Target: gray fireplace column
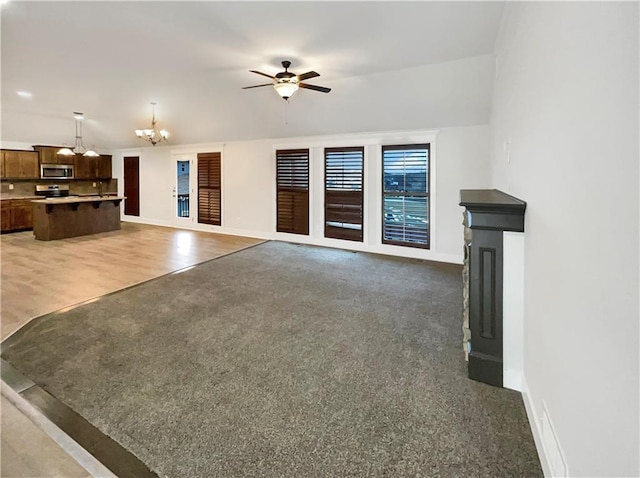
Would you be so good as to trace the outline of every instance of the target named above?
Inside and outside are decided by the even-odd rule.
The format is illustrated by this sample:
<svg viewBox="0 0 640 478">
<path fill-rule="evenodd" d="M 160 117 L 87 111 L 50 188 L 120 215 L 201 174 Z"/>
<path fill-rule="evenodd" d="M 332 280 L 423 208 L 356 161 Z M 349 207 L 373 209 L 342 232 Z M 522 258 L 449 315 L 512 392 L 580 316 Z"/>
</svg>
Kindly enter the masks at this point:
<svg viewBox="0 0 640 478">
<path fill-rule="evenodd" d="M 468 374 L 470 378 L 497 386 L 503 387 L 503 321 L 504 259 L 503 236 L 507 231 L 524 233 L 524 215 L 526 207 L 525 202 L 497 190 L 460 190 L 460 205 L 465 207 L 464 219 L 465 231 L 465 257 L 463 275 L 464 287 L 463 298 L 465 302 L 463 308 L 463 336 L 465 351 L 468 361 Z"/>
</svg>

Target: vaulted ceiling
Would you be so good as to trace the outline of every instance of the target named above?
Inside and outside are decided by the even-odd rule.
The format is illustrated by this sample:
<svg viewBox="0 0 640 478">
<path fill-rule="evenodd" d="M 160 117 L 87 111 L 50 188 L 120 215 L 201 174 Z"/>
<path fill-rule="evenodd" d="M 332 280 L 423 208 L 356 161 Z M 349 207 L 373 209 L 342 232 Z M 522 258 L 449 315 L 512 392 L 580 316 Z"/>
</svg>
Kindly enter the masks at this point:
<svg viewBox="0 0 640 478">
<path fill-rule="evenodd" d="M 9 2 L 2 5 L 1 31 L 2 101 L 2 140 L 52 144 L 73 143 L 74 129 L 73 111 L 85 113 L 84 143 L 105 149 L 141 146 L 132 130 L 150 125 L 152 100 L 157 102 L 158 125 L 172 131 L 171 144 L 181 144 L 275 137 L 468 124 L 487 121 L 493 76 L 492 52 L 504 6 L 499 2 L 32 2 Z M 252 68 L 273 74 L 281 70 L 280 61 L 290 59 L 292 72 L 301 73 L 313 69 L 322 75 L 307 82 L 333 88 L 330 94 L 301 90 L 286 104 L 272 88 L 240 89 L 269 80 L 247 71 Z M 24 99 L 15 93 L 22 89 L 34 95 Z"/>
</svg>

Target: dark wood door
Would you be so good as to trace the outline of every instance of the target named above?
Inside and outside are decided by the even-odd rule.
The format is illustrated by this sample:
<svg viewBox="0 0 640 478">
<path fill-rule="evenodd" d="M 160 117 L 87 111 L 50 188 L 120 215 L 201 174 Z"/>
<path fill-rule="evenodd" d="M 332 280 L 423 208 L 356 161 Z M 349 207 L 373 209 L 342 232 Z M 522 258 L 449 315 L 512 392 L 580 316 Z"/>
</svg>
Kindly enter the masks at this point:
<svg viewBox="0 0 640 478">
<path fill-rule="evenodd" d="M 125 198 L 124 214 L 131 216 L 139 216 L 139 157 L 124 157 L 124 192 Z"/>
</svg>

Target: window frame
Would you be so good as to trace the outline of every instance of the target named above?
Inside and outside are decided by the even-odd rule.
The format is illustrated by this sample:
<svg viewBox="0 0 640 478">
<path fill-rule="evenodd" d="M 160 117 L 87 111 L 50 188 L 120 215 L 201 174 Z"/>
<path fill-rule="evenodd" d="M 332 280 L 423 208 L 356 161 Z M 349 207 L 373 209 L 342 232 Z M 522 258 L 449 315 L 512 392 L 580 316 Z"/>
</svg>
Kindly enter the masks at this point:
<svg viewBox="0 0 640 478">
<path fill-rule="evenodd" d="M 323 179 L 324 199 L 324 237 L 330 239 L 346 240 L 356 242 L 364 242 L 364 232 L 365 226 L 364 222 L 365 196 L 365 146 L 352 146 L 348 147 L 323 147 L 323 157 L 324 175 Z M 337 226 L 330 226 L 327 219 L 328 213 L 328 198 L 333 191 L 328 188 L 327 184 L 328 170 L 327 155 L 331 153 L 349 153 L 356 152 L 361 153 L 360 184 L 360 188 L 358 192 L 360 203 L 360 229 L 353 229 L 359 233 L 353 234 L 349 234 L 350 228 L 341 228 Z M 342 229 L 343 235 L 330 235 L 331 230 L 337 231 Z"/>
<path fill-rule="evenodd" d="M 197 153 L 196 160 L 196 174 L 197 206 L 197 223 L 207 225 L 222 226 L 222 158 L 222 153 L 218 151 L 204 152 Z M 212 219 L 208 219 L 212 216 L 210 213 L 211 207 L 208 208 L 209 212 L 203 220 L 201 201 L 201 191 L 206 191 L 208 195 L 217 192 L 217 199 L 215 202 L 217 206 L 218 216 Z M 212 162 L 217 170 L 216 174 L 208 176 L 207 187 L 201 187 L 201 167 L 203 161 Z M 208 202 L 212 197 L 208 196 Z M 217 182 L 216 177 L 220 179 Z"/>
<path fill-rule="evenodd" d="M 310 236 L 310 220 L 311 216 L 310 211 L 311 169 L 311 152 L 310 148 L 278 148 L 275 152 L 275 160 L 276 172 L 275 176 L 276 196 L 276 233 L 294 234 Z M 287 153 L 292 155 L 301 154 L 306 154 L 306 189 L 293 187 L 280 186 L 281 178 L 279 175 L 279 161 L 287 155 L 282 153 Z M 291 218 L 292 227 L 288 231 L 280 221 L 281 207 L 280 193 L 288 193 L 292 195 Z M 301 201 L 305 204 L 306 216 L 306 220 L 305 227 L 296 229 L 296 204 Z"/>
<path fill-rule="evenodd" d="M 432 143 L 430 141 L 423 143 L 382 145 L 380 151 L 381 165 L 381 208 L 380 212 L 381 224 L 381 244 L 428 250 L 431 250 L 432 222 L 431 185 L 433 171 L 432 162 Z M 411 242 L 385 239 L 385 198 L 388 196 L 419 197 L 425 197 L 426 201 L 427 213 L 426 243 Z M 415 150 L 426 149 L 427 153 L 426 160 L 426 174 L 425 183 L 426 189 L 425 193 L 407 192 L 402 193 L 385 191 L 385 150 Z"/>
</svg>

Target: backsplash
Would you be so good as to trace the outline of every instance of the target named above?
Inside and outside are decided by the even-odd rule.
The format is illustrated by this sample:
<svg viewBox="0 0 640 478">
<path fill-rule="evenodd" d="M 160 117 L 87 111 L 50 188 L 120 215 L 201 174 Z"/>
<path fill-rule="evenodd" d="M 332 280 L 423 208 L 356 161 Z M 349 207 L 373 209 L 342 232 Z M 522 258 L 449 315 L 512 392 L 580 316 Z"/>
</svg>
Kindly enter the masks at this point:
<svg viewBox="0 0 640 478">
<path fill-rule="evenodd" d="M 86 181 L 62 180 L 58 181 L 46 180 L 20 181 L 2 181 L 0 184 L 0 192 L 4 195 L 14 195 L 18 196 L 31 195 L 35 195 L 35 186 L 38 184 L 49 184 L 70 185 L 69 195 L 92 194 L 99 194 L 99 181 Z M 110 193 L 117 193 L 117 179 L 113 178 L 111 180 L 102 180 L 102 190 L 103 194 Z M 13 189 L 10 189 L 10 185 L 13 185 Z"/>
</svg>

